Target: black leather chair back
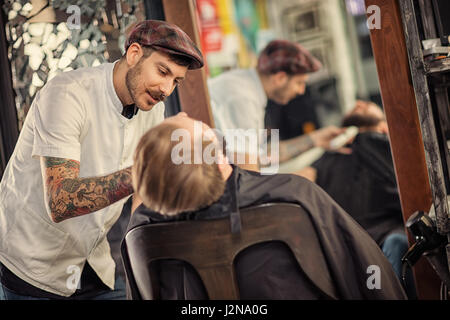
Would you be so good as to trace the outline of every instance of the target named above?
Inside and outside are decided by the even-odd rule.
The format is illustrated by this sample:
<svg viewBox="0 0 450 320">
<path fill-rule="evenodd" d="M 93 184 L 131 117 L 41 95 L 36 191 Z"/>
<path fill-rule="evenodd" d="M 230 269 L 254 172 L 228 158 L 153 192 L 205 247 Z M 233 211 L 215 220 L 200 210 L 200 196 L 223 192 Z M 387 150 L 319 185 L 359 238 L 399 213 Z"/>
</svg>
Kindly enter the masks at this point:
<svg viewBox="0 0 450 320">
<path fill-rule="evenodd" d="M 185 221 L 151 224 L 137 227 L 129 231 L 125 237 L 123 245 L 124 249 L 123 259 L 132 299 L 159 299 L 159 291 L 155 275 L 150 270 L 150 262 L 162 259 L 175 259 L 185 261 L 194 267 L 202 280 L 210 299 L 239 299 L 239 293 L 233 263 L 235 258 L 242 250 L 255 244 L 270 241 L 281 241 L 288 245 L 303 271 L 324 295 L 336 300 L 337 294 L 313 224 L 308 213 L 299 205 L 283 203 L 261 205 L 240 210 L 242 227 L 240 233 L 230 233 L 230 219 Z"/>
</svg>

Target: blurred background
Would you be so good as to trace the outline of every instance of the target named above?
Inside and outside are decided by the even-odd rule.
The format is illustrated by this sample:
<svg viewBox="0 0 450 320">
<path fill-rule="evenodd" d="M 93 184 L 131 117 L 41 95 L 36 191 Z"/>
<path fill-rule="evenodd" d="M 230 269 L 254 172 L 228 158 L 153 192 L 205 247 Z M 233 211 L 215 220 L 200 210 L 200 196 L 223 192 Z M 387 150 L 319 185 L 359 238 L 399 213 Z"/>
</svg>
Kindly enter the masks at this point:
<svg viewBox="0 0 450 320">
<path fill-rule="evenodd" d="M 268 121 L 285 121 L 291 130 L 284 131 L 284 138 L 330 124 L 337 124 L 342 113 L 352 107 L 356 98 L 370 100 L 381 104 L 377 77 L 365 15 L 364 0 L 196 0 L 202 50 L 207 59 L 207 75 L 212 78 L 225 70 L 255 66 L 258 53 L 272 39 L 279 38 L 297 41 L 311 51 L 322 63 L 324 68 L 310 78 L 306 95 L 296 99 L 281 113 L 271 101 L 268 107 Z M 138 21 L 157 16 L 158 1 L 115 0 L 85 1 L 61 0 L 17 0 L 2 2 L 8 54 L 16 97 L 15 101 L 18 114 L 19 130 L 36 92 L 57 73 L 116 60 L 123 54 L 123 44 L 127 30 Z M 76 10 L 80 10 L 79 21 L 75 19 Z"/>
</svg>

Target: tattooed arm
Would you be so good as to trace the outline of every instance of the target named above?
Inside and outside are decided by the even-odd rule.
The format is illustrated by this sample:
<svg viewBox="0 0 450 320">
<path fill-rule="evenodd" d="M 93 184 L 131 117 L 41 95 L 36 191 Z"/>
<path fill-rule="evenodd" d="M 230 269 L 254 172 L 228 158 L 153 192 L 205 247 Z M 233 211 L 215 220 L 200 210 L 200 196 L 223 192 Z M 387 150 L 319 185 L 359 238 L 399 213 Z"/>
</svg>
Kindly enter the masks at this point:
<svg viewBox="0 0 450 320">
<path fill-rule="evenodd" d="M 296 137 L 288 140 L 280 141 L 279 152 L 279 161 L 282 162 L 289 160 L 314 147 L 314 141 L 307 135 L 301 135 L 303 136 Z"/>
<path fill-rule="evenodd" d="M 301 136 L 286 140 L 280 142 L 280 150 L 279 161 L 281 162 L 286 161 L 301 154 L 302 153 L 314 147 L 318 147 L 329 148 L 330 141 L 337 136 L 346 130 L 342 128 L 338 128 L 334 126 L 327 126 L 329 127 L 322 128 Z"/>
<path fill-rule="evenodd" d="M 55 222 L 60 222 L 66 219 L 83 215 L 102 209 L 119 200 L 131 194 L 133 190 L 131 183 L 131 168 L 127 168 L 105 176 L 99 177 L 79 178 L 80 163 L 74 160 L 51 157 L 41 157 L 41 168 L 43 176 L 46 200 L 49 206 L 52 220 Z"/>
</svg>

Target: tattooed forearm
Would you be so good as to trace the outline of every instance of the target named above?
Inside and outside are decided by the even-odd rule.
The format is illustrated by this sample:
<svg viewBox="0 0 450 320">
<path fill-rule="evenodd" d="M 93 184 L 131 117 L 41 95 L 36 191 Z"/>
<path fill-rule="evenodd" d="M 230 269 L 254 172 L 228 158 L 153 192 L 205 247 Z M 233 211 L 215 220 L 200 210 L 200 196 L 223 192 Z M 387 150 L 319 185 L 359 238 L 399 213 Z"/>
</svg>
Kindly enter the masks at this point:
<svg viewBox="0 0 450 320">
<path fill-rule="evenodd" d="M 301 154 L 302 153 L 314 147 L 314 143 L 312 139 L 307 135 L 302 135 L 302 136 L 283 141 L 280 141 L 280 154 L 279 156 L 280 162 L 286 161 Z"/>
<path fill-rule="evenodd" d="M 42 163 L 47 198 L 53 221 L 59 222 L 69 218 L 87 214 L 101 209 L 125 197 L 133 192 L 131 181 L 131 167 L 102 177 L 78 178 L 80 165 L 78 161 L 67 159 L 44 157 Z"/>
</svg>

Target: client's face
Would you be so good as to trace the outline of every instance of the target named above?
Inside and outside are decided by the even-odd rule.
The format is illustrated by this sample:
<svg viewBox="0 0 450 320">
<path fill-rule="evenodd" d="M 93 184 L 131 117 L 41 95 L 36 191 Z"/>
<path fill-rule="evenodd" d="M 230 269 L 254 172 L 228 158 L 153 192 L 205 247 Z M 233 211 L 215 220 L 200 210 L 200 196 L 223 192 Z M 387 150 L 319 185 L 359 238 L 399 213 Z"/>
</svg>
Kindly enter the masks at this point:
<svg viewBox="0 0 450 320">
<path fill-rule="evenodd" d="M 228 160 L 225 155 L 224 147 L 225 141 L 220 141 L 215 131 L 206 124 L 198 120 L 191 118 L 184 112 L 181 112 L 176 115 L 165 119 L 162 124 L 166 123 L 174 125 L 181 129 L 185 129 L 189 131 L 190 135 L 194 140 L 209 141 L 215 144 L 218 149 L 217 158 L 216 160 L 218 164 L 229 164 Z M 199 133 L 202 137 L 196 137 Z M 199 130 L 199 123 L 201 126 L 201 130 Z M 220 138 L 222 136 L 218 133 Z"/>
<path fill-rule="evenodd" d="M 349 115 L 358 115 L 380 121 L 384 119 L 384 115 L 383 112 L 380 107 L 379 107 L 375 104 L 371 102 L 364 101 L 358 100 L 356 103 L 355 107 L 350 111 Z"/>
<path fill-rule="evenodd" d="M 170 123 L 189 131 L 192 137 L 194 137 L 195 130 L 195 124 L 201 123 L 202 127 L 201 133 L 204 140 L 210 140 L 216 142 L 217 138 L 212 129 L 206 124 L 202 122 L 189 117 L 185 112 L 181 112 L 176 115 L 171 117 L 166 118 L 163 123 Z"/>
<path fill-rule="evenodd" d="M 342 121 L 343 126 L 356 126 L 360 128 L 369 128 L 377 126 L 382 123 L 385 124 L 385 118 L 382 109 L 375 104 L 371 102 L 369 102 L 358 100 L 354 108 L 348 113 L 344 116 L 343 123 Z"/>
</svg>

